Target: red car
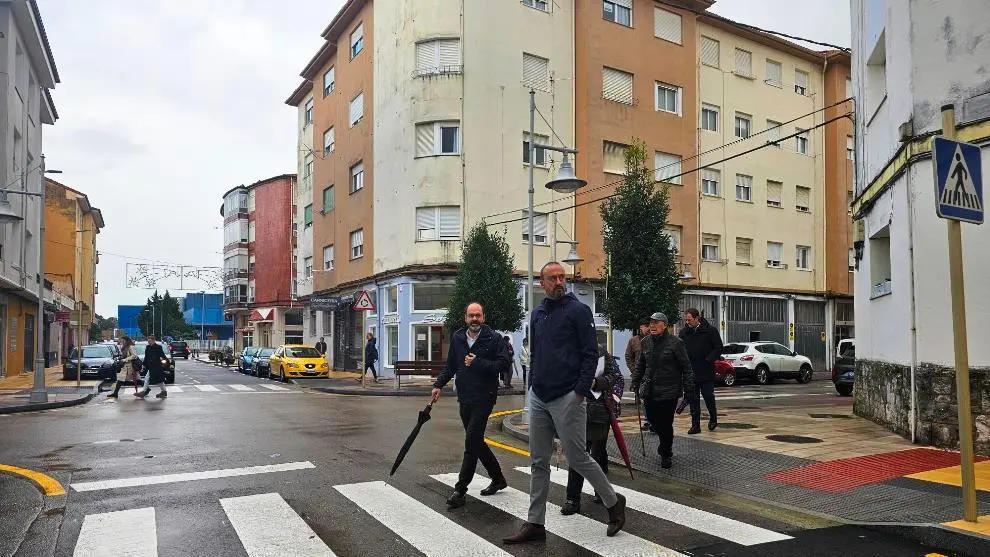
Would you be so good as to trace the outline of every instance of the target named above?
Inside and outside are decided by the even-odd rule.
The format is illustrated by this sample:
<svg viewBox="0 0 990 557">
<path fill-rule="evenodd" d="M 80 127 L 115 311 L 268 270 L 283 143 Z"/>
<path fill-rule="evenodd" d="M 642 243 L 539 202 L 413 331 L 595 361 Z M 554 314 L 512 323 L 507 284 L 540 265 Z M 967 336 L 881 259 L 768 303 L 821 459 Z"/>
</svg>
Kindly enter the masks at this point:
<svg viewBox="0 0 990 557">
<path fill-rule="evenodd" d="M 714 372 L 716 381 L 720 381 L 726 386 L 733 386 L 736 380 L 734 368 L 732 364 L 724 359 L 719 359 L 714 364 Z"/>
</svg>

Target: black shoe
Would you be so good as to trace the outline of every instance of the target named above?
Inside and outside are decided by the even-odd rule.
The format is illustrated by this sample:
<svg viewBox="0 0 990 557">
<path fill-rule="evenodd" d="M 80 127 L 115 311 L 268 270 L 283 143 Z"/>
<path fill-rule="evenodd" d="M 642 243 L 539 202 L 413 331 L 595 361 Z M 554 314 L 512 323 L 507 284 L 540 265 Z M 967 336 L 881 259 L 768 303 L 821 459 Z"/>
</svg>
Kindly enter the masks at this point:
<svg viewBox="0 0 990 557">
<path fill-rule="evenodd" d="M 107 395 L 107 398 L 111 398 L 114 399 L 118 398 L 118 395 L 116 394 L 111 394 Z"/>
<path fill-rule="evenodd" d="M 664 469 L 670 469 L 672 466 L 672 457 L 667 456 L 669 457 L 662 457 L 661 463 L 661 467 Z"/>
<path fill-rule="evenodd" d="M 625 512 L 626 508 L 626 499 L 624 495 L 620 494 L 616 494 L 617 502 L 614 506 L 608 509 L 609 518 L 607 530 L 607 536 L 610 537 L 614 536 L 624 527 L 626 516 Z"/>
<path fill-rule="evenodd" d="M 700 434 L 701 432 L 700 426 L 692 426 L 687 432 L 689 435 Z"/>
<path fill-rule="evenodd" d="M 560 511 L 562 515 L 566 516 L 575 514 L 580 513 L 581 508 L 580 501 L 568 499 L 562 507 Z"/>
<path fill-rule="evenodd" d="M 718 425 L 717 421 L 713 420 L 711 420 L 708 425 L 708 430 L 710 431 L 714 431 L 718 426 Z"/>
<path fill-rule="evenodd" d="M 479 493 L 483 496 L 490 496 L 495 494 L 499 491 L 508 487 L 504 477 L 497 480 L 492 480 L 488 487 L 485 488 Z"/>
<path fill-rule="evenodd" d="M 503 538 L 503 543 L 507 545 L 527 543 L 537 541 L 546 541 L 546 531 L 544 525 L 533 524 L 526 522 L 522 527 L 519 533 Z"/>
<path fill-rule="evenodd" d="M 652 429 L 652 425 L 648 422 L 644 422 L 642 426 L 641 427 L 642 430 L 647 431 L 651 431 Z"/>
<path fill-rule="evenodd" d="M 464 493 L 457 491 L 455 491 L 446 501 L 449 509 L 454 509 L 462 507 L 466 504 L 466 497 Z"/>
</svg>

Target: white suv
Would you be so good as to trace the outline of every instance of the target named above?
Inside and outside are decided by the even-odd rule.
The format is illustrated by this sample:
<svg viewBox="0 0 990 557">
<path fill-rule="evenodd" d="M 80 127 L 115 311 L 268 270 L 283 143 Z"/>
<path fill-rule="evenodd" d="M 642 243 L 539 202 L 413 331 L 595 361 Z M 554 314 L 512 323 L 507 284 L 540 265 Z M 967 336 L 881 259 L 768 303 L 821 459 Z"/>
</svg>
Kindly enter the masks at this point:
<svg viewBox="0 0 990 557">
<path fill-rule="evenodd" d="M 809 358 L 797 354 L 781 344 L 774 342 L 727 343 L 721 351 L 723 359 L 732 364 L 736 377 L 753 377 L 759 385 L 765 385 L 771 383 L 778 378 L 796 379 L 800 383 L 807 383 L 811 381 L 813 374 L 812 364 Z"/>
</svg>

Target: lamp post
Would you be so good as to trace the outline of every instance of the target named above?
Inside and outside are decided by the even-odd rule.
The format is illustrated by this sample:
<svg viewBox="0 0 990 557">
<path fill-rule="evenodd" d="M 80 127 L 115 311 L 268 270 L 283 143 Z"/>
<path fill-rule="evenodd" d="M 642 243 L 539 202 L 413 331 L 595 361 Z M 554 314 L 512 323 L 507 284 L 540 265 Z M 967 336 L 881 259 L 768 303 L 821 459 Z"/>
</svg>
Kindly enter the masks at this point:
<svg viewBox="0 0 990 557">
<path fill-rule="evenodd" d="M 201 321 L 201 325 L 200 346 L 205 339 L 205 312 L 206 304 L 205 295 L 206 295 L 205 291 L 201 291 L 202 308 Z"/>
<path fill-rule="evenodd" d="M 40 198 L 38 248 L 38 276 L 44 277 L 45 196 L 46 190 L 43 178 L 46 173 L 55 174 L 62 173 L 58 170 L 45 170 L 45 156 L 41 155 L 40 169 L 42 178 L 39 192 L 28 192 L 26 182 L 23 190 L 0 189 L 0 223 L 4 224 L 24 221 L 24 217 L 13 212 L 11 205 L 6 196 L 12 193 Z M 29 398 L 30 403 L 46 403 L 48 399 L 45 383 L 45 363 L 43 351 L 44 343 L 44 286 L 43 279 L 39 278 L 38 285 L 38 304 L 35 328 L 35 346 L 34 379 L 33 385 Z"/>
<path fill-rule="evenodd" d="M 526 324 L 524 328 L 526 338 L 530 336 L 529 326 L 532 320 L 533 300 L 534 265 L 534 186 L 535 178 L 536 152 L 537 148 L 559 152 L 564 154 L 556 179 L 547 183 L 546 187 L 563 194 L 573 193 L 588 183 L 575 177 L 573 168 L 568 159 L 568 154 L 577 154 L 577 150 L 560 147 L 555 147 L 547 145 L 539 145 L 535 143 L 535 117 L 536 111 L 535 90 L 530 89 L 529 94 L 529 132 L 528 205 L 527 222 L 528 254 L 528 274 L 526 286 Z M 529 388 L 526 384 L 526 400 L 522 423 L 529 424 Z M 530 345 L 532 349 L 532 338 Z"/>
</svg>

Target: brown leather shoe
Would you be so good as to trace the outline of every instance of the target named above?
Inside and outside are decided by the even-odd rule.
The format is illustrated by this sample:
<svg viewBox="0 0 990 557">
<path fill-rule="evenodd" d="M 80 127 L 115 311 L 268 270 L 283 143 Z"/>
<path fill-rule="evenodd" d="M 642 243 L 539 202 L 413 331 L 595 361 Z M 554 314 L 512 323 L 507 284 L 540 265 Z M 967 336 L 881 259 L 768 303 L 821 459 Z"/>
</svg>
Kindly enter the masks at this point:
<svg viewBox="0 0 990 557">
<path fill-rule="evenodd" d="M 546 540 L 546 531 L 544 525 L 533 524 L 526 522 L 522 527 L 519 533 L 508 537 L 503 538 L 503 543 L 507 545 L 527 543 Z"/>
<path fill-rule="evenodd" d="M 626 498 L 621 494 L 616 494 L 617 498 L 617 503 L 612 507 L 608 509 L 609 519 L 607 530 L 607 536 L 611 537 L 616 535 L 623 527 L 625 523 L 626 513 Z"/>
</svg>

